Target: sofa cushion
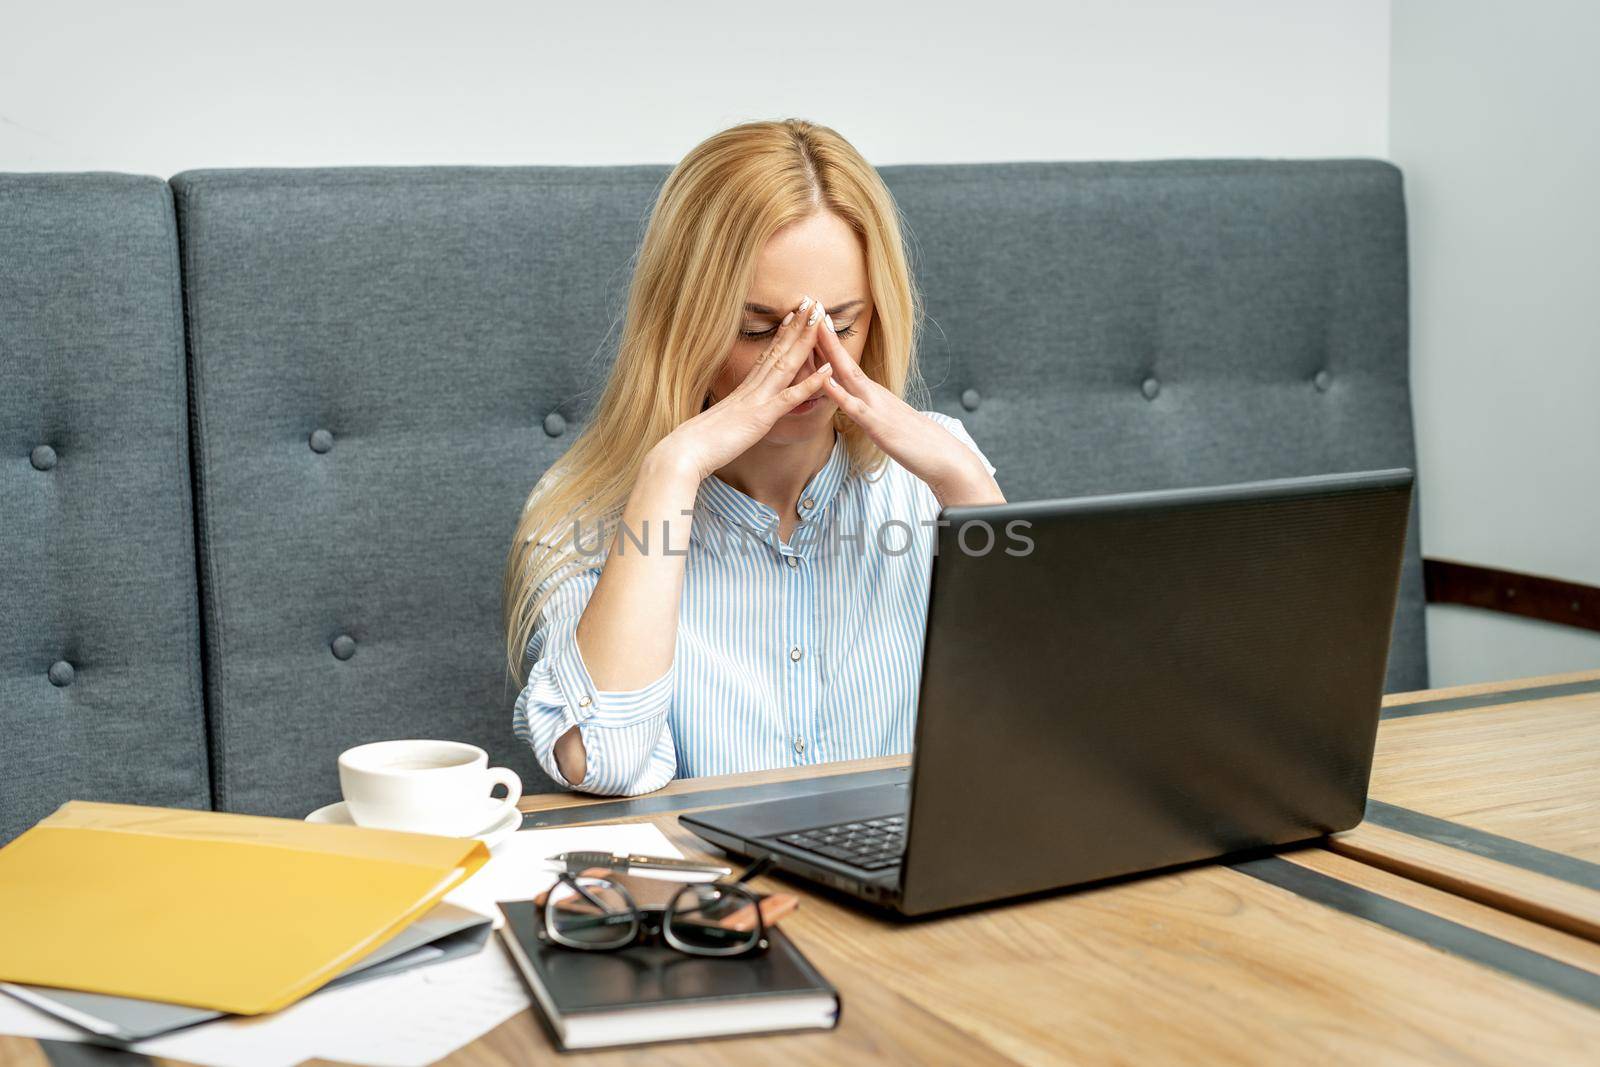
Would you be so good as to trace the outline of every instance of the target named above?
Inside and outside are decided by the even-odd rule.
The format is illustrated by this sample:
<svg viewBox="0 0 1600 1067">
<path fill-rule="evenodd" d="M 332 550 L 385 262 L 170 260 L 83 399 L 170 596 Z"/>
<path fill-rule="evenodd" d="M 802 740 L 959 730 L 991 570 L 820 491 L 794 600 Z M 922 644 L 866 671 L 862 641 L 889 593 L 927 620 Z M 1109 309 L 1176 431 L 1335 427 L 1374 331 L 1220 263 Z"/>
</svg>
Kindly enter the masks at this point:
<svg viewBox="0 0 1600 1067">
<path fill-rule="evenodd" d="M 519 510 L 535 480 L 566 446 L 606 365 L 603 347 L 626 293 L 628 264 L 663 170 L 649 167 L 200 171 L 176 175 L 195 385 L 194 415 L 202 590 L 207 630 L 207 686 L 218 803 L 230 810 L 297 816 L 338 797 L 335 758 L 346 747 L 375 739 L 436 736 L 470 741 L 519 772 L 529 793 L 554 788 L 510 728 L 516 688 L 505 667 L 501 615 L 503 566 Z"/>
<path fill-rule="evenodd" d="M 94 174 L 0 174 L 0 451 L 0 776 L 0 844 L 71 798 L 205 808 L 210 802 L 202 704 L 178 251 L 170 189 L 157 178 Z"/>
<path fill-rule="evenodd" d="M 959 416 L 996 465 L 1007 496 L 1023 500 L 1416 465 L 1409 386 L 1406 228 L 1400 171 L 1378 161 L 1217 161 L 892 166 L 882 169 L 914 236 L 913 257 L 930 316 L 920 353 L 934 408 Z M 1386 683 L 1391 692 L 1427 685 L 1418 511 L 1414 502 Z"/>
</svg>

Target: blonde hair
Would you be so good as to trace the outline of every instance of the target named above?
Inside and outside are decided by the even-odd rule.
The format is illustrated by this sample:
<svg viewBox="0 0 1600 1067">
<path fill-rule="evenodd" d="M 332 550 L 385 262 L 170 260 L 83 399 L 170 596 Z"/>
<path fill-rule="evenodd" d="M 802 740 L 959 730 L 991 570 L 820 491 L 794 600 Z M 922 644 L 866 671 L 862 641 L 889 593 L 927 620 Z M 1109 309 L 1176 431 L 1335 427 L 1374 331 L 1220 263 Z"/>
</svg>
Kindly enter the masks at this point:
<svg viewBox="0 0 1600 1067">
<path fill-rule="evenodd" d="M 919 385 L 913 363 L 921 305 L 906 259 L 898 209 L 876 170 L 835 130 L 798 119 L 745 123 L 717 133 L 691 150 L 675 167 L 659 192 L 637 257 L 616 359 L 591 420 L 564 455 L 535 483 L 516 528 L 505 572 L 504 617 L 510 673 L 521 685 L 524 654 L 560 572 L 576 563 L 579 553 L 571 535 L 581 529 L 585 546 L 609 545 L 644 457 L 667 434 L 699 412 L 737 334 L 758 254 L 777 229 L 825 209 L 851 225 L 863 247 L 874 314 L 860 361 L 864 372 L 898 396 Z M 837 412 L 834 423 L 846 440 L 852 473 L 869 473 L 881 467 L 885 456 L 859 429 Z"/>
</svg>

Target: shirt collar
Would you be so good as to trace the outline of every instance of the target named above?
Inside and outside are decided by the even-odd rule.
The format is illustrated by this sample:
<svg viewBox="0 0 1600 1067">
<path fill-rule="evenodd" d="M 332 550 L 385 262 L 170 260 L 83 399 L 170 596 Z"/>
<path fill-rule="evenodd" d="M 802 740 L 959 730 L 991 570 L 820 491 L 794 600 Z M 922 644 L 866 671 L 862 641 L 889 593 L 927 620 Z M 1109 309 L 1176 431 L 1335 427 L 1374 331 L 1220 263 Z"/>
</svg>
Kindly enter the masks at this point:
<svg viewBox="0 0 1600 1067">
<path fill-rule="evenodd" d="M 714 474 L 703 480 L 697 494 L 695 509 L 710 511 L 736 526 L 743 526 L 764 539 L 776 539 L 777 511 L 734 488 Z M 848 473 L 849 457 L 844 435 L 835 430 L 834 443 L 828 459 L 822 468 L 810 479 L 801 492 L 797 510 L 802 523 L 815 520 L 824 513 Z"/>
</svg>

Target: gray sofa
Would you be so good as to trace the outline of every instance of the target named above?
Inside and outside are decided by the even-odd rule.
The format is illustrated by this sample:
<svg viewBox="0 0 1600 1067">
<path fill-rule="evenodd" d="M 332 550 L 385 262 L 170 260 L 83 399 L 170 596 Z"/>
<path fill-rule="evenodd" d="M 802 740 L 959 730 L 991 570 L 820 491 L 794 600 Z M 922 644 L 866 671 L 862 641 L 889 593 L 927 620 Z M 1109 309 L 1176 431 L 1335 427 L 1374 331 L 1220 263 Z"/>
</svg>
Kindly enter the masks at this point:
<svg viewBox="0 0 1600 1067">
<path fill-rule="evenodd" d="M 514 688 L 503 667 L 500 586 L 505 547 L 526 491 L 579 427 L 606 371 L 636 245 L 665 166 L 192 171 L 163 180 L 114 174 L 0 174 L 0 842 L 73 797 L 298 816 L 337 797 L 335 754 L 360 741 L 413 735 L 467 739 L 520 772 L 530 792 L 553 788 L 510 732 Z M 922 351 L 930 405 L 963 418 L 1014 500 L 1414 464 L 1408 377 L 1405 223 L 1400 173 L 1377 161 L 1184 161 L 1129 164 L 926 165 L 884 168 L 906 220 L 930 317 Z M 1426 685 L 1421 568 L 1413 524 L 1387 682 L 1391 691 Z"/>
</svg>

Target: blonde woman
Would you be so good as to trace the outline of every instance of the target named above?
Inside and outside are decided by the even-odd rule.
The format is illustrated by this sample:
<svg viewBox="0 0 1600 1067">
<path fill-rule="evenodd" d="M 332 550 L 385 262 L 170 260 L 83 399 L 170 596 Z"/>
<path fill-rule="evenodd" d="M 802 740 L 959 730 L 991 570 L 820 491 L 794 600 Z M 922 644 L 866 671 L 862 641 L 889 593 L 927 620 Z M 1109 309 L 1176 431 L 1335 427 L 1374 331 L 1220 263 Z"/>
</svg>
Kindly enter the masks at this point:
<svg viewBox="0 0 1600 1067">
<path fill-rule="evenodd" d="M 897 210 L 880 177 L 850 144 L 827 127 L 789 120 L 744 124 L 710 137 L 678 163 L 659 193 L 637 260 L 616 361 L 587 429 L 533 489 L 516 532 L 506 574 L 508 653 L 513 672 L 528 671 L 514 710 L 514 728 L 556 783 L 592 793 L 636 795 L 686 777 L 906 752 L 912 746 L 935 520 L 941 506 L 1003 502 L 993 469 L 957 419 L 909 406 L 918 304 L 904 254 Z"/>
</svg>

